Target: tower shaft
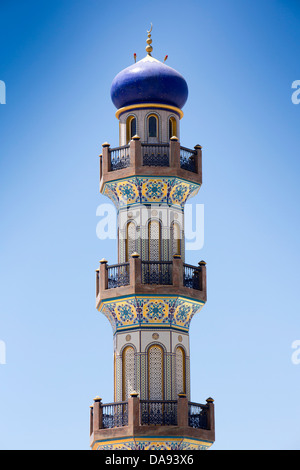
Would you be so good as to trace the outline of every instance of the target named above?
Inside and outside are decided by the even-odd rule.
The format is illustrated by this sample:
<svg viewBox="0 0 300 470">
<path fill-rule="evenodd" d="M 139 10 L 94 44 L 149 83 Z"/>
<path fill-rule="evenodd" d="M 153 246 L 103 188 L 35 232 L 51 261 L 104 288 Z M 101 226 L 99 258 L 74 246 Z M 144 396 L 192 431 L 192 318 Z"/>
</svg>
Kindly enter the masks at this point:
<svg viewBox="0 0 300 470">
<path fill-rule="evenodd" d="M 180 133 L 181 107 L 187 96 L 187 88 L 184 79 L 174 70 L 156 60 L 148 53 L 147 57 L 135 65 L 134 80 L 131 84 L 131 66 L 117 76 L 112 86 L 112 97 L 118 108 L 116 115 L 119 121 L 120 136 L 119 147 L 111 148 L 108 143 L 103 144 L 100 160 L 100 192 L 110 198 L 117 210 L 118 230 L 118 264 L 111 265 L 103 258 L 96 272 L 96 304 L 98 311 L 104 314 L 112 325 L 114 344 L 114 402 L 106 405 L 97 397 L 91 409 L 91 448 L 96 449 L 207 449 L 214 443 L 214 404 L 211 398 L 204 404 L 191 403 L 189 326 L 193 316 L 201 310 L 206 301 L 206 263 L 202 260 L 197 266 L 185 264 L 184 233 L 184 207 L 188 199 L 198 193 L 202 183 L 202 148 L 198 145 L 191 149 L 181 146 L 179 139 Z M 166 82 L 171 85 L 164 89 Z"/>
</svg>

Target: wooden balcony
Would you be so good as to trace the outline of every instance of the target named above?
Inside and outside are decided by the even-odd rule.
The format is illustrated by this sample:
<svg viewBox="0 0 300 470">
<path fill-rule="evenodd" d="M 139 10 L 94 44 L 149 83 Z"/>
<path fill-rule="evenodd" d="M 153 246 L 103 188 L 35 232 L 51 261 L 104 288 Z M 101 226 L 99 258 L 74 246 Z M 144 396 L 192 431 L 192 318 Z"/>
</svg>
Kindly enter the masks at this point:
<svg viewBox="0 0 300 470">
<path fill-rule="evenodd" d="M 166 436 L 171 437 L 184 436 L 186 438 L 205 442 L 208 448 L 212 445 L 215 440 L 215 430 L 214 401 L 211 397 L 206 400 L 206 404 L 190 403 L 184 394 L 180 394 L 177 400 L 162 400 L 156 401 L 144 400 L 140 400 L 137 393 L 133 392 L 128 401 L 115 403 L 103 404 L 101 398 L 95 398 L 93 404 L 90 408 L 90 437 L 91 447 L 93 448 L 96 442 L 113 439 L 115 443 L 118 439 L 131 438 L 136 439 L 154 435 L 159 438 Z"/>
<path fill-rule="evenodd" d="M 138 254 L 133 254 L 129 262 L 116 265 L 109 266 L 106 259 L 100 260 L 100 268 L 96 270 L 96 306 L 98 307 L 102 301 L 121 296 L 134 295 L 149 295 L 153 294 L 182 296 L 205 302 L 207 298 L 206 287 L 206 264 L 203 260 L 196 266 L 189 265 L 185 264 L 179 256 L 174 256 L 173 261 L 155 262 L 141 260 Z"/>
<path fill-rule="evenodd" d="M 176 137 L 172 137 L 168 143 L 152 144 L 142 143 L 139 137 L 135 136 L 126 147 L 110 148 L 109 143 L 104 143 L 102 147 L 102 153 L 100 156 L 100 192 L 102 192 L 105 183 L 123 178 L 128 178 L 134 176 L 151 176 L 174 177 L 183 179 L 199 185 L 202 185 L 202 146 L 196 145 L 193 150 L 182 146 Z"/>
</svg>

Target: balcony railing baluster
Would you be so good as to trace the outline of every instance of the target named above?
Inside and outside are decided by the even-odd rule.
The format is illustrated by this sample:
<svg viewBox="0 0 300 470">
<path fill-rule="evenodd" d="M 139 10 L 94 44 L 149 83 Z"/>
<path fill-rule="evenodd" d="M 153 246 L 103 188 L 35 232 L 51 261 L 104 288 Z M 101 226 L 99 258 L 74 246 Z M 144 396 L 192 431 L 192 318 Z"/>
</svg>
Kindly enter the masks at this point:
<svg viewBox="0 0 300 470">
<path fill-rule="evenodd" d="M 178 425 L 178 400 L 140 400 L 140 425 L 174 426 Z M 102 428 L 104 429 L 128 426 L 128 404 L 127 400 L 122 402 L 117 402 L 102 405 Z M 197 429 L 209 429 L 209 406 L 207 405 L 192 402 L 188 402 L 188 426 Z"/>
<path fill-rule="evenodd" d="M 180 164 L 181 168 L 191 172 L 197 173 L 196 166 L 196 160 L 197 152 L 193 150 L 184 147 L 180 147 Z"/>
<path fill-rule="evenodd" d="M 183 280 L 184 286 L 194 289 L 199 290 L 201 290 L 202 271 L 200 265 L 199 267 L 191 266 L 193 265 L 184 264 L 183 267 L 184 267 Z"/>
<path fill-rule="evenodd" d="M 140 143 L 141 149 L 141 166 L 160 167 L 169 167 L 174 165 L 174 157 L 172 147 L 169 143 Z M 109 159 L 108 168 L 104 173 L 108 171 L 114 171 L 130 167 L 131 158 L 130 153 L 132 152 L 131 143 L 123 146 L 112 148 L 107 150 Z M 180 168 L 196 174 L 197 173 L 201 174 L 201 165 L 202 160 L 201 153 L 199 158 L 198 146 L 193 149 L 180 146 L 179 149 L 179 156 L 176 152 L 176 161 L 179 157 Z M 103 163 L 104 152 L 100 157 L 100 179 L 103 175 Z M 103 145 L 103 152 L 106 151 L 106 147 L 109 147 L 109 144 Z"/>
<path fill-rule="evenodd" d="M 114 403 L 106 404 L 102 406 L 103 420 L 103 428 L 111 428 L 124 426 L 128 426 L 128 402 L 120 402 Z"/>
<path fill-rule="evenodd" d="M 141 280 L 142 284 L 168 285 L 172 285 L 173 281 L 173 261 L 141 261 Z M 110 289 L 130 285 L 130 262 L 107 266 L 107 288 Z M 183 285 L 192 289 L 202 291 L 203 275 L 201 266 L 194 266 L 186 264 L 183 264 Z M 99 293 L 99 271 L 96 274 L 96 288 L 97 296 Z"/>
<path fill-rule="evenodd" d="M 188 422 L 189 426 L 194 428 L 201 429 L 208 429 L 208 405 L 205 405 L 189 402 L 188 407 Z"/>
<path fill-rule="evenodd" d="M 177 425 L 177 400 L 160 400 L 156 401 L 148 400 L 140 400 L 140 407 L 141 425 Z"/>
<path fill-rule="evenodd" d="M 108 288 L 108 289 L 129 285 L 130 283 L 129 262 L 115 265 L 107 266 Z"/>
<path fill-rule="evenodd" d="M 129 167 L 130 165 L 130 156 L 129 145 L 111 149 L 110 152 L 110 161 L 111 171 L 113 171 Z"/>
<path fill-rule="evenodd" d="M 169 144 L 142 144 L 143 166 L 154 166 L 169 167 Z"/>
<path fill-rule="evenodd" d="M 172 269 L 173 263 L 165 261 L 141 261 L 141 266 L 142 272 L 141 271 L 142 284 L 146 284 L 172 285 Z"/>
</svg>

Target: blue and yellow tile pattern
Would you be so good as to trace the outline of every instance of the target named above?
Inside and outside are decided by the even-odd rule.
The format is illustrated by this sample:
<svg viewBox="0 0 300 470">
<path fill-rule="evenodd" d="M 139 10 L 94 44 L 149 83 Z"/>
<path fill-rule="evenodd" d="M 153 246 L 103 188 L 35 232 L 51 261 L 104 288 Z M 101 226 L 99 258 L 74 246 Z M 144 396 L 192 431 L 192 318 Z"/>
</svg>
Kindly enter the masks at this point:
<svg viewBox="0 0 300 470">
<path fill-rule="evenodd" d="M 172 177 L 145 177 L 139 176 L 110 182 L 106 183 L 103 190 L 103 194 L 109 197 L 115 205 L 118 208 L 140 204 L 165 204 L 177 206 L 183 208 L 187 200 L 191 197 L 196 195 L 200 187 L 200 185 L 178 178 Z"/>
<path fill-rule="evenodd" d="M 111 324 L 114 332 L 121 331 L 128 329 L 153 327 L 158 328 L 171 328 L 187 332 L 192 318 L 196 313 L 200 311 L 204 304 L 204 301 L 197 301 L 181 297 L 173 296 L 160 296 L 150 295 L 144 296 L 140 295 L 138 296 L 118 297 L 118 298 L 102 301 L 99 307 L 99 311 L 107 317 Z"/>
<path fill-rule="evenodd" d="M 209 441 L 192 439 L 183 437 L 162 437 L 149 436 L 145 437 L 132 437 L 120 439 L 95 441 L 93 446 L 93 450 L 152 450 L 156 451 L 167 450 L 206 450 L 210 448 L 213 443 Z"/>
</svg>

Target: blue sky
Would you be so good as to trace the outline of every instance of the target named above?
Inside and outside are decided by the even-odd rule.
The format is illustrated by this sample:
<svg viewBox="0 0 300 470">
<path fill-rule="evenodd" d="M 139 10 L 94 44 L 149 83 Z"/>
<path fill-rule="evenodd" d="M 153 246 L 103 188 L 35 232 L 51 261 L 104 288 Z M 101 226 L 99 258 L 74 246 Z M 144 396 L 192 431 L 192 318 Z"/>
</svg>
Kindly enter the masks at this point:
<svg viewBox="0 0 300 470">
<path fill-rule="evenodd" d="M 112 332 L 108 321 L 95 310 L 95 270 L 104 255 L 111 263 L 116 262 L 116 240 L 98 240 L 96 233 L 98 205 L 108 201 L 98 193 L 100 145 L 105 141 L 118 146 L 118 124 L 110 97 L 110 86 L 115 74 L 133 62 L 133 52 L 141 59 L 145 54 L 146 31 L 153 22 L 153 56 L 161 60 L 168 54 L 168 64 L 183 74 L 189 85 L 189 96 L 181 126 L 181 142 L 185 147 L 203 146 L 203 186 L 193 201 L 205 206 L 205 243 L 201 250 L 187 252 L 187 261 L 193 264 L 205 258 L 208 271 L 208 303 L 190 324 L 192 399 L 200 403 L 212 395 L 216 406 L 216 449 L 300 449 L 299 426 L 300 365 L 292 364 L 292 342 L 300 339 L 299 301 L 299 138 L 300 106 L 291 103 L 292 81 L 299 80 L 300 6 L 298 1 L 260 0 L 156 1 L 150 3 L 90 0 L 2 0 L 0 7 L 0 79 L 7 83 L 6 105 L 0 105 L 0 206 L 1 222 L 0 245 L 0 340 L 6 344 L 6 364 L 0 364 L 0 449 L 89 449 L 89 406 L 97 394 L 106 402 L 113 401 Z"/>
</svg>

